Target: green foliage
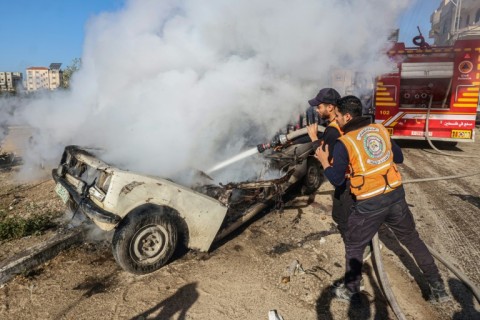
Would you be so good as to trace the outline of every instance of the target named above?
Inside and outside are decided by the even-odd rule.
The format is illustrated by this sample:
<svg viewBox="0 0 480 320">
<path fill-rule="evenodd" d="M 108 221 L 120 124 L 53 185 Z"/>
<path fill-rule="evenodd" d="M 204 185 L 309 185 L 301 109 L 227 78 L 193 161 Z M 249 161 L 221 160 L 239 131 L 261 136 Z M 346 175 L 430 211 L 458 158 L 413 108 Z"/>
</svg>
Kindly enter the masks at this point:
<svg viewBox="0 0 480 320">
<path fill-rule="evenodd" d="M 74 73 L 78 71 L 81 67 L 82 62 L 80 58 L 75 58 L 74 60 L 73 58 L 71 65 L 67 66 L 63 71 L 62 81 L 61 86 L 62 88 L 67 89 L 70 87 L 70 82 L 72 77 Z"/>
<path fill-rule="evenodd" d="M 57 226 L 53 221 L 53 216 L 49 214 L 45 215 L 34 215 L 30 218 L 26 219 L 19 217 L 5 217 L 4 211 L 0 216 L 0 241 L 13 239 L 27 236 L 32 235 L 39 235 L 44 231 L 48 229 Z"/>
</svg>

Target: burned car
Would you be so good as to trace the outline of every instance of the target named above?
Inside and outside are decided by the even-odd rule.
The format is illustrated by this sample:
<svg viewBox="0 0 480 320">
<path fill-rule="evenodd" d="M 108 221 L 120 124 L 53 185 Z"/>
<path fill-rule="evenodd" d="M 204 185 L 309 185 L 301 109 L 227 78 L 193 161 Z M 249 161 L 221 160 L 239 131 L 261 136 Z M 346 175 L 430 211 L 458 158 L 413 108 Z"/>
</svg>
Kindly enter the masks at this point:
<svg viewBox="0 0 480 320">
<path fill-rule="evenodd" d="M 118 168 L 100 160 L 95 150 L 73 146 L 66 146 L 58 167 L 51 172 L 56 183 L 56 191 L 66 205 L 76 212 L 81 212 L 100 228 L 105 231 L 113 230 L 112 247 L 114 258 L 123 269 L 134 274 L 143 274 L 155 271 L 167 263 L 182 238 L 187 248 L 207 252 L 213 243 L 230 233 L 263 209 L 273 205 L 281 205 L 284 195 L 294 189 L 307 194 L 314 193 L 323 181 L 323 173 L 320 163 L 312 157 L 313 151 L 310 143 L 296 143 L 297 138 L 306 134 L 306 129 L 301 129 L 268 146 L 262 145 L 259 149 L 270 164 L 282 172 L 281 178 L 266 180 L 250 181 L 215 185 L 202 172 L 203 182 L 187 187 L 169 179 L 139 174 Z"/>
</svg>

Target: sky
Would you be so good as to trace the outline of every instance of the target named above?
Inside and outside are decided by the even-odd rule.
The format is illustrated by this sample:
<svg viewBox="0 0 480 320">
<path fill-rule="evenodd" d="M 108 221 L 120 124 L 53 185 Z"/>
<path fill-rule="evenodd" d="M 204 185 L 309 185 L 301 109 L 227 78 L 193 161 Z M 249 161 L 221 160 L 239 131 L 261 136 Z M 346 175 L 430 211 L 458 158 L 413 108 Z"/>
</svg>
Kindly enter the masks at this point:
<svg viewBox="0 0 480 320">
<path fill-rule="evenodd" d="M 26 67 L 37 66 L 48 66 L 53 62 L 62 63 L 62 69 L 71 64 L 73 59 L 81 57 L 83 45 L 85 26 L 89 19 L 105 11 L 117 10 L 123 6 L 124 0 L 23 0 L 7 1 L 0 2 L 0 41 L 2 48 L 0 55 L 0 71 L 10 71 L 25 72 Z"/>
<path fill-rule="evenodd" d="M 0 41 L 4 50 L 0 50 L 0 71 L 14 71 L 25 72 L 26 67 L 37 66 L 48 66 L 53 62 L 62 62 L 62 68 L 72 64 L 73 59 L 81 57 L 83 48 L 85 26 L 89 19 L 102 13 L 118 10 L 125 5 L 125 0 L 16 0 L 14 1 L 2 1 L 0 8 L 1 19 L 0 24 Z M 407 45 L 411 45 L 411 39 L 418 34 L 417 25 L 419 25 L 423 34 L 429 42 L 428 35 L 430 27 L 430 15 L 440 4 L 441 0 L 417 0 L 401 15 L 397 25 L 401 28 L 400 33 L 400 41 L 406 42 Z"/>
<path fill-rule="evenodd" d="M 205 170 L 258 144 L 268 142 L 277 132 L 296 120 L 306 109 L 308 100 L 315 96 L 320 88 L 331 84 L 330 75 L 339 68 L 374 75 L 390 71 L 391 63 L 385 55 L 385 41 L 405 10 L 413 12 L 417 18 L 405 20 L 414 26 L 414 32 L 404 37 L 411 38 L 416 35 L 415 27 L 420 16 L 428 22 L 431 12 L 418 15 L 420 9 L 426 11 L 425 0 L 418 0 L 419 8 L 411 8 L 412 0 L 248 0 L 236 1 L 214 0 L 177 0 L 73 1 L 16 1 L 2 3 L 2 17 L 12 16 L 19 29 L 12 29 L 13 39 L 6 39 L 4 31 L 0 37 L 11 46 L 0 52 L 1 69 L 19 68 L 23 64 L 47 67 L 50 62 L 68 63 L 79 56 L 82 60 L 82 68 L 72 76 L 70 90 L 43 92 L 31 99 L 20 97 L 0 99 L 0 128 L 18 124 L 30 127 L 32 134 L 24 160 L 23 177 L 34 178 L 39 161 L 46 168 L 56 167 L 64 147 L 70 144 L 104 149 L 101 158 L 108 163 L 137 172 L 167 177 L 182 175 L 188 180 L 188 168 Z M 236 170 L 217 170 L 212 177 L 217 182 L 245 181 L 253 177 L 262 178 L 265 158 L 255 155 L 241 163 Z M 51 25 L 35 23 L 35 34 L 24 30 L 33 13 L 44 13 L 42 20 Z M 318 12 L 329 12 L 319 16 Z"/>
<path fill-rule="evenodd" d="M 418 35 L 418 31 L 417 26 L 419 26 L 420 30 L 428 43 L 433 44 L 433 39 L 429 39 L 428 36 L 431 27 L 430 18 L 431 14 L 438 8 L 443 0 L 417 0 L 401 15 L 397 24 L 400 29 L 399 37 L 399 41 L 404 42 L 408 46 L 414 46 L 412 43 L 412 38 Z"/>
</svg>

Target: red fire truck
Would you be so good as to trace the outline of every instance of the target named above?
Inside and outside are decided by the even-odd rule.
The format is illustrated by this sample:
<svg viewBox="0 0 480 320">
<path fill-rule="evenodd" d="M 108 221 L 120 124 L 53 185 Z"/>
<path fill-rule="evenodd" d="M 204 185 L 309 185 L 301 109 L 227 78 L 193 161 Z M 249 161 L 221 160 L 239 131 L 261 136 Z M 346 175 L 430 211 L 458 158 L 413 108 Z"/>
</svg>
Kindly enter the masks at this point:
<svg viewBox="0 0 480 320">
<path fill-rule="evenodd" d="M 480 79 L 480 39 L 474 40 L 457 40 L 453 46 L 431 47 L 423 41 L 420 46 L 412 48 L 406 48 L 404 43 L 396 43 L 387 54 L 394 65 L 392 73 L 385 74 L 377 78 L 374 92 L 375 122 L 383 124 L 389 131 L 392 137 L 396 139 L 425 139 L 426 134 L 432 140 L 437 140 L 457 142 L 474 141 L 475 124 L 477 107 L 479 99 Z"/>
</svg>

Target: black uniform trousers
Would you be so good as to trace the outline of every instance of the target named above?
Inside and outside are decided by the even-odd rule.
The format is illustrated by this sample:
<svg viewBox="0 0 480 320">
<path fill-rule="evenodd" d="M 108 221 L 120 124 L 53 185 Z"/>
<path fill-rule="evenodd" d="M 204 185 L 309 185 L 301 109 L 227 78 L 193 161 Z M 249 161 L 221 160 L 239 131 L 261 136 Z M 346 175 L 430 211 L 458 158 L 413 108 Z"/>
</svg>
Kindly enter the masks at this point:
<svg viewBox="0 0 480 320">
<path fill-rule="evenodd" d="M 337 225 L 339 231 L 343 240 L 345 241 L 345 234 L 347 229 L 348 217 L 352 211 L 352 207 L 354 203 L 352 196 L 350 192 L 350 180 L 346 180 L 346 183 L 343 185 L 335 188 L 333 199 L 332 218 Z"/>
<path fill-rule="evenodd" d="M 420 238 L 415 226 L 415 222 L 406 202 L 403 186 L 401 186 L 388 193 L 379 195 L 365 200 L 356 201 L 353 206 L 353 209 L 348 219 L 347 229 L 345 233 L 346 259 L 345 285 L 352 292 L 359 292 L 364 249 L 372 239 L 383 223 L 390 227 L 398 239 L 411 253 L 429 283 L 433 283 L 441 279 L 438 269 L 431 254 L 424 243 Z"/>
</svg>

